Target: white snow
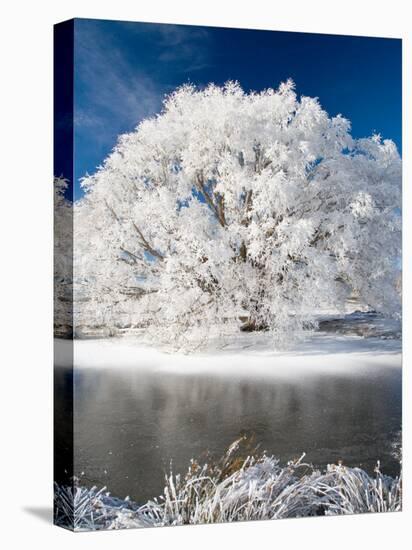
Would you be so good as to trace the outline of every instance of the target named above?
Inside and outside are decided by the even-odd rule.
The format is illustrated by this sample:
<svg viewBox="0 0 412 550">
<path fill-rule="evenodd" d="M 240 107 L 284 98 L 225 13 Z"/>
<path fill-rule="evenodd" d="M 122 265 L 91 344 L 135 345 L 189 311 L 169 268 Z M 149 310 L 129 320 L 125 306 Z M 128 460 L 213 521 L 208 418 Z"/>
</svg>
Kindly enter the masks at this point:
<svg viewBox="0 0 412 550">
<path fill-rule="evenodd" d="M 401 368 L 401 341 L 394 339 L 365 338 L 353 336 L 341 336 L 334 334 L 317 333 L 291 350 L 279 351 L 271 350 L 263 335 L 242 335 L 241 340 L 227 345 L 222 349 L 212 349 L 195 354 L 172 353 L 145 344 L 143 337 L 137 338 L 123 337 L 117 338 L 74 341 L 74 368 L 123 369 L 136 369 L 183 374 L 195 373 L 199 375 L 211 373 L 220 376 L 254 376 L 299 377 L 321 372 L 360 374 L 372 368 Z M 71 341 L 56 340 L 56 366 L 71 366 Z"/>
</svg>

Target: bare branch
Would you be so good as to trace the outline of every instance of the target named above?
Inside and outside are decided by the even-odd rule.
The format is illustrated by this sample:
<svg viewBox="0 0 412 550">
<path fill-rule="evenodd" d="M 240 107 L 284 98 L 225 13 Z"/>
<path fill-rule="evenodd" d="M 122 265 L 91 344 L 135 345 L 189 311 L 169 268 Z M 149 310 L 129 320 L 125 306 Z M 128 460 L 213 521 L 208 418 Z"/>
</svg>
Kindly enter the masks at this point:
<svg viewBox="0 0 412 550">
<path fill-rule="evenodd" d="M 142 246 L 146 249 L 145 250 L 162 261 L 164 260 L 164 256 L 157 251 L 157 250 L 152 247 L 146 239 L 141 231 L 134 222 L 132 222 L 133 226 L 139 237 L 141 241 Z"/>
<path fill-rule="evenodd" d="M 196 186 L 198 190 L 202 193 L 207 203 L 212 210 L 215 214 L 221 226 L 225 228 L 225 222 L 223 210 L 221 211 L 219 210 L 219 206 L 216 205 L 207 190 L 204 183 L 204 179 L 202 174 L 198 173 L 196 177 Z M 223 201 L 223 196 L 222 199 Z"/>
</svg>

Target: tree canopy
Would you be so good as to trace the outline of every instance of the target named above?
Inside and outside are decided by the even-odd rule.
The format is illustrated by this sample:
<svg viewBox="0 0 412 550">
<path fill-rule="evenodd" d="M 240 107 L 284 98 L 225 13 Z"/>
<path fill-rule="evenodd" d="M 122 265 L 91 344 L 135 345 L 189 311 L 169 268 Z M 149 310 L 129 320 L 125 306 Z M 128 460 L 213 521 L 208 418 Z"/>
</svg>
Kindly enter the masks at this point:
<svg viewBox="0 0 412 550">
<path fill-rule="evenodd" d="M 95 174 L 82 179 L 85 195 L 75 206 L 74 226 L 76 315 L 80 324 L 104 323 L 115 326 L 126 311 L 131 323 L 144 323 L 154 338 L 186 347 L 217 330 L 266 330 L 272 335 L 275 346 L 314 326 L 316 312 L 323 307 L 343 312 L 348 296 L 355 293 L 365 306 L 392 316 L 400 313 L 400 298 L 395 286 L 401 243 L 401 160 L 394 143 L 377 135 L 363 139 L 352 139 L 349 121 L 341 116 L 329 117 L 315 98 L 297 97 L 291 80 L 274 89 L 245 93 L 237 83 L 229 82 L 222 87 L 211 84 L 204 89 L 185 84 L 166 98 L 161 114 L 141 122 L 134 132 L 120 136 L 116 147 Z"/>
</svg>

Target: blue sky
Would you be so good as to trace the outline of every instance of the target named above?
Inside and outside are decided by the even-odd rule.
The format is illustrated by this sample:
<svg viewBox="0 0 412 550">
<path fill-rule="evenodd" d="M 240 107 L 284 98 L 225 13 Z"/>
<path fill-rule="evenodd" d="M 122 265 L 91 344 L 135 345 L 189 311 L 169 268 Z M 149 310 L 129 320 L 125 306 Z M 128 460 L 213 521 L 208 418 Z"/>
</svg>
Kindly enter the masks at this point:
<svg viewBox="0 0 412 550">
<path fill-rule="evenodd" d="M 205 27 L 76 19 L 74 27 L 74 64 L 75 197 L 79 198 L 82 194 L 78 180 L 87 173 L 93 173 L 113 148 L 119 134 L 133 130 L 141 119 L 159 112 L 164 96 L 180 85 L 188 82 L 201 86 L 211 82 L 222 84 L 228 80 L 237 80 L 246 91 L 273 87 L 290 77 L 295 80 L 297 94 L 318 97 L 322 106 L 332 115 L 340 113 L 352 121 L 352 136 L 365 137 L 377 131 L 384 138 L 392 138 L 401 151 L 401 40 L 391 39 Z"/>
</svg>

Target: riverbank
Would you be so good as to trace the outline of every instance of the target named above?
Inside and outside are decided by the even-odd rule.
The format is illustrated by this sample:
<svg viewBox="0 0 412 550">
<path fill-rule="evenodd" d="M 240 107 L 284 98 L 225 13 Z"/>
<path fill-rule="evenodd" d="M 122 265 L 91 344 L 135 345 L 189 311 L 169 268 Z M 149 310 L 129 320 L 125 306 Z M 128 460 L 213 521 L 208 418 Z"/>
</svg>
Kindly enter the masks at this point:
<svg viewBox="0 0 412 550">
<path fill-rule="evenodd" d="M 55 366 L 86 368 L 116 368 L 164 369 L 183 373 L 194 372 L 239 373 L 252 375 L 270 373 L 279 375 L 283 372 L 290 376 L 292 370 L 298 374 L 324 371 L 358 372 L 363 368 L 374 364 L 396 367 L 401 367 L 401 324 L 399 320 L 387 319 L 374 313 L 354 312 L 340 317 L 332 314 L 319 316 L 319 330 L 303 335 L 290 347 L 276 350 L 270 335 L 266 333 L 228 333 L 223 337 L 217 328 L 215 337 L 210 339 L 207 348 L 188 353 L 179 352 L 167 346 L 149 341 L 144 330 L 135 330 L 116 337 L 67 340 L 55 339 Z"/>
<path fill-rule="evenodd" d="M 56 359 L 55 364 L 59 367 L 70 367 L 74 364 L 76 368 L 118 369 L 135 368 L 150 370 L 160 370 L 165 369 L 169 372 L 184 373 L 188 372 L 245 375 L 255 376 L 259 374 L 265 375 L 290 376 L 293 371 L 298 375 L 314 372 L 341 372 L 352 373 L 361 372 L 372 365 L 399 368 L 401 364 L 401 339 L 366 338 L 354 335 L 340 335 L 325 332 L 316 334 L 288 350 L 274 351 L 264 335 L 242 335 L 241 339 L 229 341 L 225 346 L 191 354 L 171 353 L 166 349 L 154 347 L 146 342 L 142 336 L 125 337 L 116 337 L 108 339 L 80 340 L 71 341 L 55 339 Z"/>
</svg>

